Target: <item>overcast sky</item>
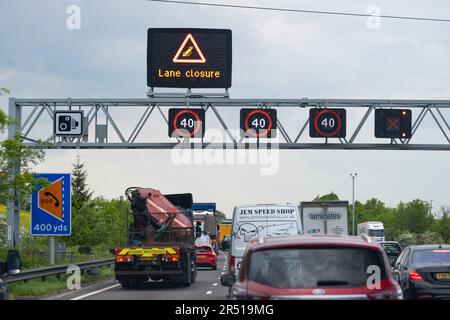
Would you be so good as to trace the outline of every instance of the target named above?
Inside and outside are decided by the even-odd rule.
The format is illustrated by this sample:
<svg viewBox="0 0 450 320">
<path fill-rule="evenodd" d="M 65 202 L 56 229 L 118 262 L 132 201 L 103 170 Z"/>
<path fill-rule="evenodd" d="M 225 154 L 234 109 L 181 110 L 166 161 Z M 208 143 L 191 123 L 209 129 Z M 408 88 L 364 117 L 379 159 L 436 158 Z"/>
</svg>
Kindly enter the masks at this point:
<svg viewBox="0 0 450 320">
<path fill-rule="evenodd" d="M 0 8 L 0 87 L 8 87 L 16 98 L 146 98 L 146 33 L 148 27 L 195 27 L 232 29 L 233 35 L 233 74 L 231 98 L 337 98 L 450 99 L 450 23 L 391 20 L 382 20 L 379 29 L 369 29 L 365 18 L 332 16 L 202 7 L 157 3 L 141 0 L 38 1 L 1 1 Z M 261 176 L 261 165 L 178 165 L 173 163 L 170 150 L 112 150 L 70 151 L 56 150 L 47 152 L 46 161 L 35 169 L 40 172 L 67 172 L 78 153 L 88 168 L 88 180 L 96 194 L 109 198 L 121 195 L 126 187 L 136 185 L 158 188 L 164 193 L 191 192 L 196 202 L 217 202 L 219 208 L 231 217 L 233 207 L 238 204 L 288 202 L 297 203 L 334 190 L 342 199 L 351 201 L 351 172 L 357 172 L 356 198 L 362 202 L 375 196 L 390 205 L 417 198 L 434 201 L 434 208 L 444 205 L 449 206 L 450 152 L 380 151 L 311 151 L 301 150 L 280 152 L 278 174 Z M 450 18 L 450 4 L 447 0 L 347 1 L 309 1 L 297 0 L 245 1 L 233 0 L 233 3 L 263 5 L 304 9 L 366 13 L 368 6 L 377 5 L 382 14 Z M 443 143 L 444 139 L 431 119 L 427 119 L 413 142 Z M 294 136 L 306 119 L 301 111 L 279 110 L 279 117 Z M 68 5 L 78 5 L 81 10 L 81 30 L 71 30 L 66 27 Z M 140 115 L 118 112 L 113 115 L 129 131 Z M 147 124 L 164 136 L 168 130 L 155 113 Z M 362 111 L 348 112 L 348 132 L 355 128 Z M 225 118 L 238 124 L 238 110 L 222 112 Z M 373 126 L 369 125 L 361 135 L 368 139 L 373 135 Z M 7 97 L 0 97 L 0 105 L 7 110 Z M 38 130 L 52 130 L 44 124 Z M 214 127 L 214 120 L 206 126 Z"/>
</svg>

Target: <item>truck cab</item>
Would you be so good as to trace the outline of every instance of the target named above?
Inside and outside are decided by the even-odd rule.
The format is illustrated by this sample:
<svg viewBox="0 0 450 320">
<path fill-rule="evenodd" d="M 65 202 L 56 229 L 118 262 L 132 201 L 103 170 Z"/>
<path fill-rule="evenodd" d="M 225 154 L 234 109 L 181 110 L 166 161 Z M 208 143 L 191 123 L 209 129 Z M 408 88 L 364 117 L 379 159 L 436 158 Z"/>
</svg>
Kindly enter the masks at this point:
<svg viewBox="0 0 450 320">
<path fill-rule="evenodd" d="M 210 239 L 210 243 L 213 247 L 217 255 L 219 251 L 219 219 L 217 215 L 216 207 L 216 203 L 193 203 L 192 205 L 194 228 L 195 226 L 195 234 L 196 239 L 202 236 L 208 236 Z"/>
<path fill-rule="evenodd" d="M 366 221 L 368 222 L 363 222 L 357 225 L 357 229 L 358 235 L 363 235 L 369 238 L 370 239 L 374 242 L 384 242 L 385 240 L 385 233 L 384 226 L 382 222 L 374 221 Z"/>
<path fill-rule="evenodd" d="M 195 252 L 196 254 L 192 212 L 192 194 L 179 194 L 163 195 L 157 189 L 137 187 L 130 187 L 124 192 L 131 204 L 131 214 L 134 221 L 129 225 L 127 247 L 114 248 L 115 260 L 115 277 L 124 288 L 136 287 L 150 279 L 154 281 L 169 281 L 182 286 L 188 286 L 196 280 L 197 274 Z"/>
</svg>

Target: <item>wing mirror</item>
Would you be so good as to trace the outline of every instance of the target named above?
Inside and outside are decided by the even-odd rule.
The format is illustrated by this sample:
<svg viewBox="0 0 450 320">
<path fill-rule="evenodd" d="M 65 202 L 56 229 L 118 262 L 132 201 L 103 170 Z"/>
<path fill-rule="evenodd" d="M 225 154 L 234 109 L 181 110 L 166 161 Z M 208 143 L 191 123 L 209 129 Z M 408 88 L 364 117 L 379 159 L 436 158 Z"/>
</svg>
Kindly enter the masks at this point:
<svg viewBox="0 0 450 320">
<path fill-rule="evenodd" d="M 22 264 L 20 255 L 19 251 L 15 250 L 9 250 L 7 254 L 6 269 L 8 275 L 16 275 L 20 273 L 22 268 Z"/>
<path fill-rule="evenodd" d="M 230 274 L 232 273 L 224 275 L 223 275 L 220 280 L 221 281 L 221 285 L 227 287 L 232 287 L 234 284 L 236 280 L 234 274 Z"/>
</svg>

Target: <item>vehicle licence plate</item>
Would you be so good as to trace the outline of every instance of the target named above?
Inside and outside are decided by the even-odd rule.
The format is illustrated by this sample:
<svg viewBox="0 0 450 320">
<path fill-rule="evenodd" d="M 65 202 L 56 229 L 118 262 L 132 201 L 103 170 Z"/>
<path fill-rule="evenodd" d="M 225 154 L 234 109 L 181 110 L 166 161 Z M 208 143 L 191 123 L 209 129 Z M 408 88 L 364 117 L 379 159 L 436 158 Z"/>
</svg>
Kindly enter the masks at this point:
<svg viewBox="0 0 450 320">
<path fill-rule="evenodd" d="M 450 280 L 450 273 L 437 273 L 436 275 L 436 279 L 441 280 Z"/>
<path fill-rule="evenodd" d="M 200 255 L 196 257 L 199 258 L 201 259 L 207 257 L 204 255 Z"/>
<path fill-rule="evenodd" d="M 155 256 L 151 257 L 153 256 L 143 257 L 141 255 L 140 260 L 145 261 L 151 261 L 156 260 L 156 257 Z"/>
</svg>

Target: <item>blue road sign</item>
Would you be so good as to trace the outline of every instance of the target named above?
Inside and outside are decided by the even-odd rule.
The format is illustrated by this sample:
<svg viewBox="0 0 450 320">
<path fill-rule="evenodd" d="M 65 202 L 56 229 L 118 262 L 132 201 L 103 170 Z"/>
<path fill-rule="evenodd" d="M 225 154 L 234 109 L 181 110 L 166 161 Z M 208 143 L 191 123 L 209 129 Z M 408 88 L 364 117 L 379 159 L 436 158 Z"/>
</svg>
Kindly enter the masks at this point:
<svg viewBox="0 0 450 320">
<path fill-rule="evenodd" d="M 40 182 L 37 189 L 32 192 L 31 205 L 31 220 L 30 227 L 31 235 L 36 236 L 64 236 L 71 235 L 71 183 L 70 174 L 36 174 L 35 178 L 43 178 L 49 181 L 49 185 L 44 188 Z"/>
</svg>

